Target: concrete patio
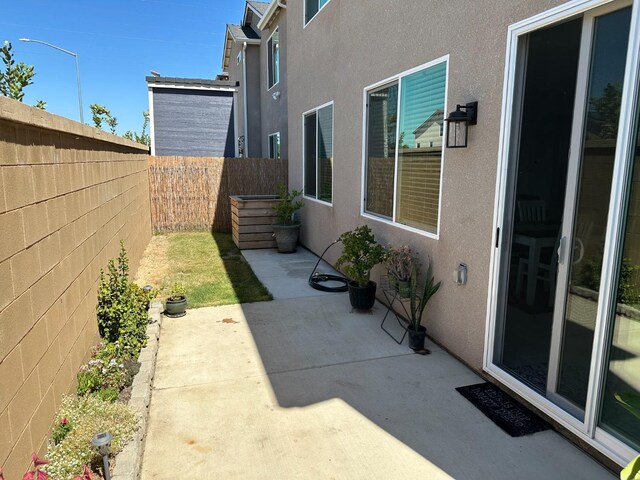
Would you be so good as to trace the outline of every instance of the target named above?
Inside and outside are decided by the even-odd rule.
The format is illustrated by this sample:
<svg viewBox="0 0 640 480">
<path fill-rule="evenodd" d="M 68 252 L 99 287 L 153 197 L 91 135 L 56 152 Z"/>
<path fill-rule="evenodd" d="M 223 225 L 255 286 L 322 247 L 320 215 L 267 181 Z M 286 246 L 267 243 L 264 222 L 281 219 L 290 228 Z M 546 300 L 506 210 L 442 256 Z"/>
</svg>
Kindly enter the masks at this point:
<svg viewBox="0 0 640 480">
<path fill-rule="evenodd" d="M 272 251 L 243 251 L 258 276 L 274 295 L 274 301 L 190 310 L 186 317 L 163 321 L 141 479 L 205 478 L 210 479 L 371 479 L 423 478 L 434 479 L 610 479 L 617 478 L 553 430 L 517 438 L 509 437 L 457 392 L 455 387 L 481 382 L 481 378 L 432 343 L 430 356 L 415 355 L 405 344 L 399 346 L 379 328 L 385 309 L 378 303 L 371 314 L 351 312 L 347 294 L 322 293 L 308 287 L 307 280 L 317 258 L 302 249 L 295 255 L 280 255 Z"/>
</svg>

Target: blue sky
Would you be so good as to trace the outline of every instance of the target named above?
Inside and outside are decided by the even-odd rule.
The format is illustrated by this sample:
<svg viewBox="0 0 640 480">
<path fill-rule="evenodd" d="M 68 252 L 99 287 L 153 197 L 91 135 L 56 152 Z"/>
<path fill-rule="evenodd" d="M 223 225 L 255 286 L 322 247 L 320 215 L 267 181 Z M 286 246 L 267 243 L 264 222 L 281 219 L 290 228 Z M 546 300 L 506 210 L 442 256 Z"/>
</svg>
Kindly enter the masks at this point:
<svg viewBox="0 0 640 480">
<path fill-rule="evenodd" d="M 97 103 L 107 106 L 118 120 L 117 133 L 121 134 L 128 130 L 140 131 L 142 124 L 142 112 L 149 108 L 145 78 L 153 70 L 160 72 L 163 76 L 213 78 L 221 69 L 221 59 L 226 23 L 240 23 L 244 10 L 245 0 L 111 0 L 107 1 L 75 0 L 20 0 L 12 2 L 3 2 L 0 18 L 0 41 L 9 40 L 13 45 L 16 60 L 35 65 L 34 84 L 26 88 L 24 102 L 33 105 L 39 98 L 47 102 L 46 110 L 78 121 L 79 117 L 74 57 L 39 44 L 21 42 L 17 39 L 24 37 L 41 40 L 78 53 L 79 59 L 85 123 L 91 123 L 90 104 Z"/>
</svg>

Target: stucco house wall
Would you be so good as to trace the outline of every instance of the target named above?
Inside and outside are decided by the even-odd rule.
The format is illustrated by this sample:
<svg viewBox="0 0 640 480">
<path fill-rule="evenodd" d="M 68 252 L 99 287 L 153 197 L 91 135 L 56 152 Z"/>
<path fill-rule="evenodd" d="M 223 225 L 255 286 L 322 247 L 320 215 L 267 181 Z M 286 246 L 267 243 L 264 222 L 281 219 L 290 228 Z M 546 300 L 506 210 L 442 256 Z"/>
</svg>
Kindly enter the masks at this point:
<svg viewBox="0 0 640 480">
<path fill-rule="evenodd" d="M 475 369 L 482 369 L 492 235 L 507 28 L 510 24 L 563 3 L 559 0 L 512 0 L 464 2 L 438 2 L 427 7 L 424 2 L 372 0 L 366 4 L 341 0 L 332 0 L 304 27 L 302 2 L 288 2 L 288 37 L 297 39 L 287 46 L 287 64 L 297 66 L 288 70 L 289 162 L 290 186 L 297 187 L 303 184 L 302 116 L 304 112 L 330 101 L 334 101 L 334 162 L 332 207 L 308 198 L 302 213 L 302 242 L 318 254 L 341 233 L 362 224 L 370 225 L 381 243 L 408 244 L 417 249 L 422 257 L 433 256 L 436 279 L 444 281 L 441 290 L 429 304 L 424 323 L 436 340 Z M 445 113 L 453 111 L 457 103 L 479 101 L 478 124 L 470 128 L 468 149 L 445 149 L 442 166 L 440 225 L 437 239 L 405 230 L 397 226 L 361 216 L 363 157 L 363 88 L 446 55 L 450 56 Z M 453 269 L 461 262 L 468 264 L 468 284 L 459 287 L 451 281 Z M 340 248 L 329 250 L 328 260 L 335 261 Z M 452 35 L 452 28 L 461 33 Z"/>
</svg>

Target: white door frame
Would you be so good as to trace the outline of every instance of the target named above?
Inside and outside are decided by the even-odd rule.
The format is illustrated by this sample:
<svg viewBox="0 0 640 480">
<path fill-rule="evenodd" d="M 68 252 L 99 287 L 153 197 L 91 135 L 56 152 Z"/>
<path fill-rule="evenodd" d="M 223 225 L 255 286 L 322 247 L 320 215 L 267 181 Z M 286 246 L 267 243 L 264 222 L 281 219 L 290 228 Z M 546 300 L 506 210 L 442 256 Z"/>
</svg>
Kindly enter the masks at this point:
<svg viewBox="0 0 640 480">
<path fill-rule="evenodd" d="M 494 212 L 494 228 L 491 257 L 483 369 L 490 375 L 530 402 L 551 418 L 567 428 L 572 433 L 622 466 L 639 453 L 596 426 L 598 405 L 606 361 L 604 357 L 606 350 L 605 342 L 609 327 L 604 320 L 610 312 L 615 293 L 611 293 L 613 281 L 611 273 L 615 270 L 615 252 L 621 239 L 625 196 L 628 192 L 627 180 L 629 163 L 633 160 L 634 150 L 632 130 L 635 123 L 640 71 L 640 8 L 638 2 L 634 2 L 632 15 L 620 120 L 604 254 L 602 280 L 599 292 L 611 292 L 599 303 L 591 365 L 592 373 L 584 422 L 580 421 L 531 388 L 520 382 L 493 363 L 497 314 L 500 307 L 498 296 L 502 237 L 499 232 L 504 231 L 506 190 L 508 182 L 512 124 L 515 110 L 518 49 L 521 37 L 531 32 L 595 8 L 611 3 L 616 0 L 572 0 L 562 5 L 512 25 L 508 29 L 499 146 L 499 155 Z"/>
</svg>

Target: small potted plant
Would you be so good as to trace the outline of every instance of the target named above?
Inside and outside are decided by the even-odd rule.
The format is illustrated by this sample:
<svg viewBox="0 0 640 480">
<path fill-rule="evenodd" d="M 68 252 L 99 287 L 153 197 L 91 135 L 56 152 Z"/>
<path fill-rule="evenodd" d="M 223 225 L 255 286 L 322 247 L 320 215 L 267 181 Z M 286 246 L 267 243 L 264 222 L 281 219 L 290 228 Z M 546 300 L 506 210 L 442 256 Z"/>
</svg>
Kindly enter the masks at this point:
<svg viewBox="0 0 640 480">
<path fill-rule="evenodd" d="M 409 297 L 411 290 L 411 279 L 413 268 L 418 266 L 417 253 L 412 252 L 411 247 L 407 245 L 399 247 L 388 247 L 384 260 L 384 265 L 387 270 L 387 275 L 390 287 L 399 293 L 401 297 Z"/>
<path fill-rule="evenodd" d="M 372 308 L 375 302 L 376 283 L 370 280 L 370 273 L 373 267 L 383 261 L 385 253 L 385 248 L 377 243 L 369 226 L 365 225 L 344 233 L 340 237 L 343 247 L 343 252 L 336 262 L 337 268 L 342 268 L 351 280 L 348 285 L 349 291 L 349 296 L 352 307 L 358 310 L 368 310 Z"/>
<path fill-rule="evenodd" d="M 278 218 L 278 223 L 272 224 L 278 250 L 281 253 L 292 253 L 296 251 L 296 247 L 299 236 L 300 224 L 296 217 L 296 213 L 304 204 L 303 200 L 298 198 L 303 194 L 302 190 L 295 190 L 289 191 L 285 185 L 279 184 L 278 189 L 279 200 L 273 208 Z"/>
<path fill-rule="evenodd" d="M 427 304 L 433 295 L 437 292 L 441 285 L 441 281 L 434 285 L 434 279 L 431 259 L 428 257 L 428 267 L 423 287 L 418 285 L 418 270 L 416 265 L 412 268 L 411 282 L 410 307 L 410 316 L 408 328 L 409 344 L 410 348 L 416 351 L 423 350 L 424 348 L 426 333 L 426 327 L 421 325 L 422 317 Z"/>
<path fill-rule="evenodd" d="M 171 286 L 168 296 L 165 303 L 165 315 L 172 318 L 182 317 L 182 316 L 186 315 L 187 299 L 185 286 L 179 282 L 174 282 Z"/>
</svg>

